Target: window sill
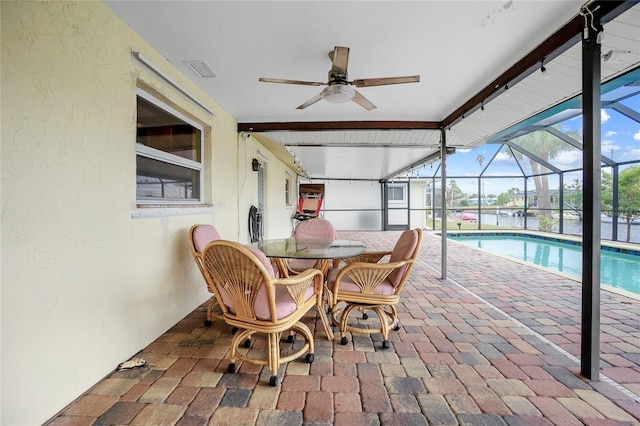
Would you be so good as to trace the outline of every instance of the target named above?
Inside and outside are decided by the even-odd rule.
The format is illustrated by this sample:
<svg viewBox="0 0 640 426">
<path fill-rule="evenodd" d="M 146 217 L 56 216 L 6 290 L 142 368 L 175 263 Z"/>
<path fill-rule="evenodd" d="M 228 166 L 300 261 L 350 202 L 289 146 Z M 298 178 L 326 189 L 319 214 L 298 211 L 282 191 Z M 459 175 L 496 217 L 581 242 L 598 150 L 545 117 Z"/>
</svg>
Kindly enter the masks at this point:
<svg viewBox="0 0 640 426">
<path fill-rule="evenodd" d="M 151 205 L 147 206 L 138 204 L 131 214 L 131 218 L 136 219 L 163 217 L 185 215 L 190 215 L 212 213 L 213 211 L 213 205 Z"/>
</svg>

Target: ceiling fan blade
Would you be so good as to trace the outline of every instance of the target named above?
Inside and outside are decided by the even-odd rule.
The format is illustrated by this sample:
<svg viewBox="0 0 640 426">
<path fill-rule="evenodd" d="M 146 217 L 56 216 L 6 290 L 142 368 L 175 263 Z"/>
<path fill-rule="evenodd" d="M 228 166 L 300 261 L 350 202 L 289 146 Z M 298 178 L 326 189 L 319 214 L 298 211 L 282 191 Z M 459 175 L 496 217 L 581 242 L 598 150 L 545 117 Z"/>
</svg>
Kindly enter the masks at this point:
<svg viewBox="0 0 640 426">
<path fill-rule="evenodd" d="M 277 83 L 290 84 L 303 85 L 314 86 L 322 86 L 327 84 L 328 83 L 316 82 L 305 81 L 293 80 L 282 79 L 266 78 L 259 78 L 260 83 L 261 82 Z"/>
<path fill-rule="evenodd" d="M 369 111 L 374 110 L 372 109 L 378 108 L 377 107 L 357 91 L 355 91 L 355 95 L 352 99 L 352 102 L 353 101 Z"/>
<path fill-rule="evenodd" d="M 322 94 L 320 93 L 315 96 L 299 106 L 295 109 L 304 109 L 313 104 L 321 100 L 322 98 Z"/>
<path fill-rule="evenodd" d="M 347 72 L 349 53 L 349 48 L 347 47 L 336 46 L 333 51 L 329 52 L 329 56 L 332 61 L 332 72 L 342 74 L 346 76 Z"/>
<path fill-rule="evenodd" d="M 399 84 L 419 82 L 421 77 L 418 75 L 414 75 L 412 76 L 390 77 L 381 78 L 359 79 L 355 80 L 350 83 L 358 87 L 366 87 L 386 85 Z"/>
</svg>

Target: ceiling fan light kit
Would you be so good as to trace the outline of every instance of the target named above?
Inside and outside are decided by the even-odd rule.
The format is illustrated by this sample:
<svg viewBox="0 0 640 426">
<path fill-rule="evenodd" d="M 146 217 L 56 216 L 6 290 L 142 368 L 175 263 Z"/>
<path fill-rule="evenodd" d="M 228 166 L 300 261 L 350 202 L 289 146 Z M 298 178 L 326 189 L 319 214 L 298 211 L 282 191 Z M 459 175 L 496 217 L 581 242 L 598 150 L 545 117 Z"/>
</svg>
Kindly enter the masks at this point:
<svg viewBox="0 0 640 426">
<path fill-rule="evenodd" d="M 332 103 L 341 103 L 353 101 L 364 108 L 370 111 L 377 107 L 354 88 L 357 87 L 367 87 L 397 84 L 413 83 L 421 81 L 419 75 L 396 77 L 388 77 L 368 79 L 359 79 L 352 81 L 348 81 L 347 72 L 349 53 L 349 47 L 336 46 L 328 55 L 332 62 L 332 66 L 328 74 L 328 83 L 319 82 L 268 78 L 259 78 L 260 82 L 291 84 L 317 86 L 328 86 L 318 94 L 301 105 L 296 109 L 304 109 L 317 102 L 323 99 Z"/>
<path fill-rule="evenodd" d="M 332 103 L 343 103 L 349 101 L 353 99 L 355 95 L 355 90 L 352 86 L 345 84 L 336 84 L 326 87 L 322 92 L 322 98 Z"/>
</svg>

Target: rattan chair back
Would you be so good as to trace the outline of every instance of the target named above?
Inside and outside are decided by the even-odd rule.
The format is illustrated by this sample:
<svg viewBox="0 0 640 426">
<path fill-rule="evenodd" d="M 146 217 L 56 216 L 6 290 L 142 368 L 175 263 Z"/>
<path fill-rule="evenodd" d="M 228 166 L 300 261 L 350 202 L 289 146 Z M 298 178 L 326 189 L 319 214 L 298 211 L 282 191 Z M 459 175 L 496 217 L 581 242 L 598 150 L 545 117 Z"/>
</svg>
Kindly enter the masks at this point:
<svg viewBox="0 0 640 426">
<path fill-rule="evenodd" d="M 320 307 L 322 302 L 322 273 L 314 268 L 293 277 L 285 278 L 277 278 L 269 259 L 257 248 L 230 241 L 219 240 L 208 244 L 203 253 L 203 263 L 205 274 L 221 308 L 224 321 L 228 324 L 239 329 L 232 339 L 231 343 L 229 372 L 235 371 L 236 358 L 259 365 L 269 365 L 272 375 L 269 384 L 276 385 L 278 369 L 281 364 L 297 358 L 308 351 L 306 362 L 313 362 L 314 341 L 312 333 L 302 319 L 314 306 Z M 268 341 L 268 357 L 261 357 L 250 352 L 238 351 L 239 345 L 251 346 L 249 338 L 258 333 L 266 334 Z M 301 333 L 306 341 L 302 346 L 295 345 L 295 351 L 284 357 L 280 357 L 280 341 L 283 332 Z"/>
<path fill-rule="evenodd" d="M 381 333 L 383 337 L 383 347 L 389 347 L 388 334 L 390 328 L 398 329 L 399 322 L 395 306 L 400 299 L 400 295 L 417 259 L 422 241 L 422 229 L 416 228 L 402 233 L 392 251 L 367 252 L 357 257 L 345 260 L 346 266 L 340 269 L 331 269 L 327 275 L 327 286 L 331 292 L 331 307 L 333 322 L 338 325 L 342 336 L 341 343 L 347 344 L 346 332 L 369 334 Z M 377 314 L 380 324 L 378 329 L 374 326 L 364 328 L 360 325 L 354 326 L 348 323 L 349 316 L 354 309 L 364 312 L 364 318 L 367 319 L 366 311 L 371 310 Z M 385 263 L 377 263 L 384 258 L 389 260 Z"/>
<path fill-rule="evenodd" d="M 211 294 L 215 294 L 213 288 L 209 285 L 209 281 L 205 277 L 206 273 L 203 266 L 202 253 L 207 244 L 213 241 L 221 239 L 220 235 L 216 229 L 211 224 L 194 224 L 189 231 L 189 245 L 191 254 L 197 266 L 207 285 L 207 289 Z M 222 314 L 220 308 L 217 303 L 215 296 L 212 296 L 207 305 L 207 316 L 205 322 L 205 326 L 211 326 L 213 319 L 222 319 Z"/>
</svg>

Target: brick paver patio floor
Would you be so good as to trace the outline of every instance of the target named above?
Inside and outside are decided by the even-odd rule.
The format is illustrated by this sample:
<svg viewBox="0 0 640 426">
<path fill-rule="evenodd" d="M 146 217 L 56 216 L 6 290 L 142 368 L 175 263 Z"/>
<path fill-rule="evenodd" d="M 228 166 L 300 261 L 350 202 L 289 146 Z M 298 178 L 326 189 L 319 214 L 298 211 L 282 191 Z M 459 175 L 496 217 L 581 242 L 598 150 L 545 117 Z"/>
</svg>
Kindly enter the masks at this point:
<svg viewBox="0 0 640 426">
<path fill-rule="evenodd" d="M 381 336 L 354 335 L 346 346 L 341 345 L 339 335 L 329 342 L 315 311 L 304 320 L 316 334 L 315 362 L 308 364 L 301 359 L 281 367 L 278 387 L 268 386 L 269 368 L 240 363 L 237 374 L 227 373 L 227 359 L 231 328 L 219 322 L 204 328 L 205 305 L 199 307 L 138 354 L 147 361 L 144 367 L 113 373 L 48 422 L 52 425 L 116 424 L 121 425 L 327 425 L 639 425 L 640 420 L 640 301 L 603 290 L 601 297 L 601 380 L 592 382 L 580 376 L 580 283 L 568 278 L 455 243 L 449 243 L 447 280 L 440 280 L 441 237 L 426 232 L 420 256 L 398 306 L 402 329 L 390 332 L 391 349 L 381 348 Z M 339 232 L 339 238 L 363 240 L 372 250 L 392 248 L 400 232 Z M 264 350 L 264 342 L 255 339 L 251 350 Z"/>
</svg>

